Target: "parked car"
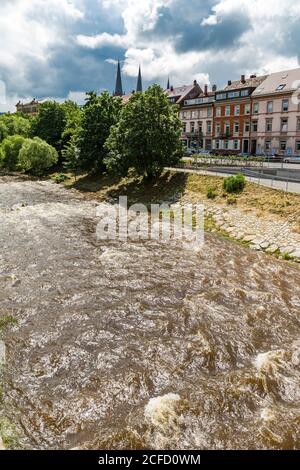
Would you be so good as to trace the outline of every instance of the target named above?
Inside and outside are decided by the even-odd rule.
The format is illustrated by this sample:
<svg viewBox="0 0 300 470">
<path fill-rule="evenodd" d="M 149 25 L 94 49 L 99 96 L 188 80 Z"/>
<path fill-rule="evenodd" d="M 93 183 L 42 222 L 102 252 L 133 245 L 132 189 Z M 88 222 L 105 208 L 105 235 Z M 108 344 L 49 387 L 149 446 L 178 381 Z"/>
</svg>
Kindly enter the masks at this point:
<svg viewBox="0 0 300 470">
<path fill-rule="evenodd" d="M 288 156 L 284 157 L 283 162 L 286 163 L 299 163 L 300 165 L 300 156 L 298 155 L 294 155 L 296 156 Z"/>
<path fill-rule="evenodd" d="M 194 154 L 194 150 L 192 149 L 186 148 L 184 152 L 184 155 L 188 157 L 189 156 L 195 155 Z"/>
</svg>

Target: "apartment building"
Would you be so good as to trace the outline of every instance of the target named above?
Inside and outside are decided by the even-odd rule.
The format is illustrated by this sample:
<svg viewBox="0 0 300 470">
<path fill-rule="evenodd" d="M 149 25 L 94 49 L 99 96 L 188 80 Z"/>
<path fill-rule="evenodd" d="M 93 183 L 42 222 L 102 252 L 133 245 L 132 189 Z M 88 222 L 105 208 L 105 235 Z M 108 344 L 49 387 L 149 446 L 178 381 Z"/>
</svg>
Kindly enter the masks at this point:
<svg viewBox="0 0 300 470">
<path fill-rule="evenodd" d="M 181 107 L 184 103 L 184 101 L 189 99 L 193 99 L 199 96 L 202 92 L 203 91 L 195 79 L 192 85 L 184 85 L 180 87 L 176 87 L 170 86 L 168 83 L 168 87 L 165 91 L 170 102 L 174 104 L 176 104 Z"/>
<path fill-rule="evenodd" d="M 184 145 L 189 148 L 197 150 L 201 149 L 212 150 L 213 123 L 213 119 L 215 95 L 216 88 L 210 92 L 208 90 L 208 86 L 206 85 L 203 92 L 200 93 L 197 98 L 191 99 L 185 99 L 180 111 L 180 119 L 182 120 L 183 128 L 181 139 Z"/>
<path fill-rule="evenodd" d="M 186 147 L 198 150 L 212 150 L 218 153 L 243 154 L 261 154 L 300 155 L 300 67 L 298 69 L 261 76 L 252 75 L 247 79 L 244 74 L 238 81 L 228 81 L 227 86 L 221 90 L 217 90 L 215 85 L 210 93 L 207 86 L 196 97 L 186 96 L 174 99 L 180 106 L 179 114 L 183 127 L 181 139 Z M 198 90 L 193 89 L 193 94 Z"/>
<path fill-rule="evenodd" d="M 256 153 L 256 142 L 252 140 L 251 133 L 251 121 L 252 107 L 251 96 L 255 89 L 264 81 L 266 77 L 258 77 L 254 75 L 247 79 L 243 74 L 240 79 L 232 82 L 229 80 L 227 85 L 223 90 L 216 92 L 215 96 L 214 111 L 213 150 L 222 151 L 230 153 Z"/>
<path fill-rule="evenodd" d="M 252 95 L 253 106 L 252 121 L 252 139 L 257 142 L 257 153 L 275 154 L 284 155 L 300 155 L 300 69 L 296 69 L 288 71 L 275 73 L 268 76 L 256 89 Z"/>
</svg>

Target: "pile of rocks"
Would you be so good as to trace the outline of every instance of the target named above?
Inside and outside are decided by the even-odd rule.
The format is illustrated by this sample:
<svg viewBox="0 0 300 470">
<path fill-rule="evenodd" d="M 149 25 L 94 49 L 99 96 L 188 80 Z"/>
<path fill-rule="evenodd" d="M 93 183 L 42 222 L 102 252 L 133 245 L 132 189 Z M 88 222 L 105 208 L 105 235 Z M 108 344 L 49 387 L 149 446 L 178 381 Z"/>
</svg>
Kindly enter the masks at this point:
<svg viewBox="0 0 300 470">
<path fill-rule="evenodd" d="M 296 232 L 296 224 L 292 221 L 283 221 L 274 215 L 270 216 L 260 217 L 253 211 L 244 211 L 239 208 L 230 208 L 220 205 L 208 204 L 206 208 L 206 215 L 211 216 L 217 228 L 225 232 L 232 238 L 249 243 L 250 248 L 257 251 L 261 250 L 271 254 L 275 253 L 295 260 L 300 262 L 300 234 Z"/>
</svg>

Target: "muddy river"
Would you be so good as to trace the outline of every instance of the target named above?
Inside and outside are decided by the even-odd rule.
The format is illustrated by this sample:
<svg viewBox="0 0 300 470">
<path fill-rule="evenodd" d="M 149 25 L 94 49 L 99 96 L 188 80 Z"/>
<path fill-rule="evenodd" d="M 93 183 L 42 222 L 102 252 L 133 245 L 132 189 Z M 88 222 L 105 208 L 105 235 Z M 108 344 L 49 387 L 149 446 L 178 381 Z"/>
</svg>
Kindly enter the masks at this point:
<svg viewBox="0 0 300 470">
<path fill-rule="evenodd" d="M 2 412 L 17 429 L 20 447 L 28 449 L 195 449 L 300 449 L 300 270 L 297 266 L 245 248 L 208 234 L 204 248 L 197 254 L 179 245 L 150 241 L 123 243 L 119 241 L 96 241 L 96 203 L 86 200 L 80 195 L 47 181 L 10 181 L 2 177 L 0 181 L 0 316 L 13 315 L 18 322 L 5 330 L 6 364 L 3 380 L 4 400 Z"/>
</svg>

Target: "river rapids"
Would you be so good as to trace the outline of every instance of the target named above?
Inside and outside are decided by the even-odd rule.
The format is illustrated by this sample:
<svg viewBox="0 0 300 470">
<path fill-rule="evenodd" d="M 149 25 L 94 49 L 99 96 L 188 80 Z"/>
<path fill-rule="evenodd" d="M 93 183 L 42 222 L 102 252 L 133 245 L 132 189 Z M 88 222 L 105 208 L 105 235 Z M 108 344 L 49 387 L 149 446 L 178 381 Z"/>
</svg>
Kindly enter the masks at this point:
<svg viewBox="0 0 300 470">
<path fill-rule="evenodd" d="M 0 316 L 13 315 L 18 322 L 5 330 L 6 364 L 3 380 L 4 396 L 2 412 L 17 429 L 21 449 L 300 449 L 300 272 L 297 266 L 242 247 L 208 233 L 204 247 L 198 254 L 177 245 L 152 240 L 138 242 L 96 241 L 96 203 L 71 190 L 67 190 L 48 181 L 13 180 L 2 177 L 0 181 Z"/>
</svg>

